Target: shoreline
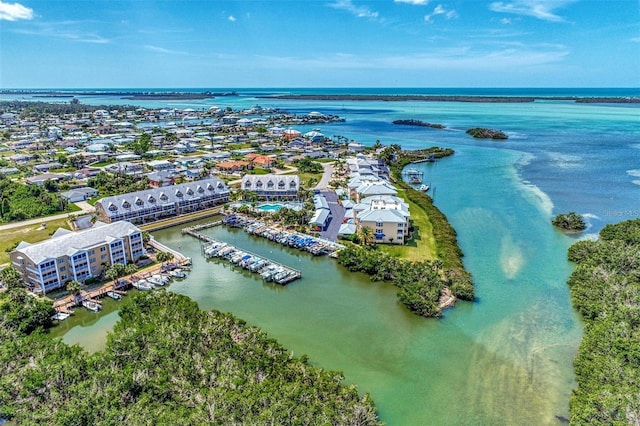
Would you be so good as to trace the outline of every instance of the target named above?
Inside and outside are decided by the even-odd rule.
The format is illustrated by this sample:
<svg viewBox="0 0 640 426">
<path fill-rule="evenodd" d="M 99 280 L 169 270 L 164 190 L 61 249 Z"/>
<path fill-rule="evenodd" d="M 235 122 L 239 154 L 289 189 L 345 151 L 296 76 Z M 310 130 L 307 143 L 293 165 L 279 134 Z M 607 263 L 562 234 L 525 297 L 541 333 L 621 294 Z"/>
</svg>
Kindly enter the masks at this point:
<svg viewBox="0 0 640 426">
<path fill-rule="evenodd" d="M 573 101 L 576 103 L 621 103 L 625 104 L 629 103 L 633 104 L 640 103 L 640 97 L 591 97 L 569 96 L 493 96 L 471 95 L 362 95 L 340 94 L 329 94 L 325 95 L 319 94 L 303 94 L 298 95 L 275 95 L 255 96 L 260 99 L 269 99 L 313 101 L 380 101 L 393 102 L 416 101 L 441 102 L 496 103 L 531 103 L 537 101 Z"/>
</svg>

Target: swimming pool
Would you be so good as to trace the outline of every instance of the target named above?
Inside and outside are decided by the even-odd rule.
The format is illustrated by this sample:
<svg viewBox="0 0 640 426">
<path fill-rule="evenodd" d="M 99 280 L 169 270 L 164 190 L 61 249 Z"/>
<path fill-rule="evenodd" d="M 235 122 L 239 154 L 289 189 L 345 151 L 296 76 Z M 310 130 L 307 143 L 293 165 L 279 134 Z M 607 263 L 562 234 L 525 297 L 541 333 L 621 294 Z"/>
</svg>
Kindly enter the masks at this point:
<svg viewBox="0 0 640 426">
<path fill-rule="evenodd" d="M 282 204 L 263 204 L 257 207 L 257 209 L 261 211 L 270 212 L 275 212 L 280 210 L 283 206 Z"/>
</svg>

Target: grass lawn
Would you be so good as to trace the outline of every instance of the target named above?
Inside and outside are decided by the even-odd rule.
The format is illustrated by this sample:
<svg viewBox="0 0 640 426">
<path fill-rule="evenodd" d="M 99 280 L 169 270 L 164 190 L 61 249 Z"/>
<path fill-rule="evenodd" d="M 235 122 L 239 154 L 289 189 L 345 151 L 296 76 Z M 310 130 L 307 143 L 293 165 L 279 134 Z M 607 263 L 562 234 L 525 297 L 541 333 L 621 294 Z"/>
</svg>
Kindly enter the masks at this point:
<svg viewBox="0 0 640 426">
<path fill-rule="evenodd" d="M 300 182 L 302 187 L 308 189 L 315 187 L 317 183 L 322 179 L 323 172 L 315 173 L 305 173 L 293 170 L 293 171 L 285 173 L 283 174 L 296 174 L 300 176 Z M 313 178 L 314 180 L 311 185 L 308 184 Z"/>
<path fill-rule="evenodd" d="M 82 210 L 80 207 L 73 203 L 69 203 L 67 206 L 67 210 L 65 212 L 70 213 L 77 212 Z M 55 213 L 58 214 L 65 213 L 63 212 L 58 212 L 60 213 Z"/>
<path fill-rule="evenodd" d="M 46 221 L 46 217 L 42 219 L 47 224 L 46 228 L 42 228 L 40 224 L 33 225 L 29 225 L 22 227 L 0 231 L 0 265 L 9 262 L 9 258 L 7 250 L 13 248 L 18 242 L 25 241 L 32 243 L 42 241 L 48 239 L 52 233 L 61 227 L 68 229 L 70 229 L 66 219 L 60 219 L 52 221 Z"/>
<path fill-rule="evenodd" d="M 414 228 L 414 238 L 408 241 L 406 245 L 402 246 L 394 245 L 380 245 L 379 248 L 394 256 L 417 261 L 427 259 L 432 260 L 437 258 L 436 241 L 433 232 L 433 227 L 425 211 L 406 197 L 405 190 L 399 189 L 398 196 L 408 203 L 412 221 Z"/>
<path fill-rule="evenodd" d="M 264 175 L 269 174 L 272 172 L 268 170 L 263 168 L 255 168 L 253 169 L 248 171 L 247 174 L 250 175 Z"/>
</svg>

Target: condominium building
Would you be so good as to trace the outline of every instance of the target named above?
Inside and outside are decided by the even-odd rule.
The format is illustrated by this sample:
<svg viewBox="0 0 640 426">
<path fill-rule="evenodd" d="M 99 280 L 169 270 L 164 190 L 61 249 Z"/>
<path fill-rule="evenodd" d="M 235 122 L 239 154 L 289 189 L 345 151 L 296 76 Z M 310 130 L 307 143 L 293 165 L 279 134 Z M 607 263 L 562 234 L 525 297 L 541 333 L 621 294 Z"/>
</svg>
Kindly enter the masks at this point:
<svg viewBox="0 0 640 426">
<path fill-rule="evenodd" d="M 300 178 L 296 175 L 286 175 L 267 174 L 263 175 L 243 175 L 241 187 L 243 190 L 255 192 L 261 199 L 271 200 L 292 199 L 297 197 L 300 186 Z"/>
<path fill-rule="evenodd" d="M 109 224 L 99 222 L 93 227 L 86 230 L 75 232 L 60 228 L 49 240 L 33 244 L 22 242 L 10 254 L 12 266 L 21 273 L 24 281 L 33 291 L 45 293 L 60 287 L 72 280 L 83 282 L 89 278 L 98 276 L 109 266 L 116 263 L 126 264 L 135 262 L 145 254 L 141 230 L 129 222 L 121 221 Z"/>
<path fill-rule="evenodd" d="M 137 224 L 156 220 L 163 217 L 168 217 L 200 210 L 227 202 L 229 198 L 229 189 L 223 181 L 217 178 L 209 178 L 197 181 L 164 187 L 156 188 L 102 198 L 95 205 L 96 211 L 101 220 L 109 223 L 122 220 L 127 220 Z"/>
<path fill-rule="evenodd" d="M 409 235 L 410 217 L 408 204 L 398 197 L 379 195 L 362 199 L 360 203 L 356 204 L 352 209 L 357 229 L 364 227 L 368 227 L 372 229 L 374 238 L 374 242 L 379 243 L 400 244 L 404 244 L 406 239 Z"/>
</svg>

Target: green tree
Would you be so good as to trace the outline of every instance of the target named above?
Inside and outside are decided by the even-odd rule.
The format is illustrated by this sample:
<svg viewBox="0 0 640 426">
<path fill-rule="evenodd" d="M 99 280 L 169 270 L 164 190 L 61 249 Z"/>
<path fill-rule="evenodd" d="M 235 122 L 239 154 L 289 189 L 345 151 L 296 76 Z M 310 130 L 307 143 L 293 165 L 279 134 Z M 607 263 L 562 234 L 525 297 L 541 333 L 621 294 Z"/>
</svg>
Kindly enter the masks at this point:
<svg viewBox="0 0 640 426">
<path fill-rule="evenodd" d="M 79 294 L 80 294 L 81 291 L 83 286 L 80 282 L 76 280 L 73 280 L 68 283 L 67 282 L 66 288 L 69 293 L 75 296 Z"/>
<path fill-rule="evenodd" d="M 373 244 L 374 240 L 374 234 L 373 229 L 367 226 L 362 226 L 358 229 L 357 233 L 358 241 L 362 244 L 366 246 Z"/>
<path fill-rule="evenodd" d="M 171 261 L 174 257 L 173 253 L 167 252 L 159 252 L 158 254 L 157 252 L 156 259 L 157 261 L 163 263 Z"/>
<path fill-rule="evenodd" d="M 14 267 L 10 266 L 0 270 L 0 280 L 5 287 L 9 289 L 15 289 L 24 288 L 24 283 L 21 275 Z"/>
</svg>

